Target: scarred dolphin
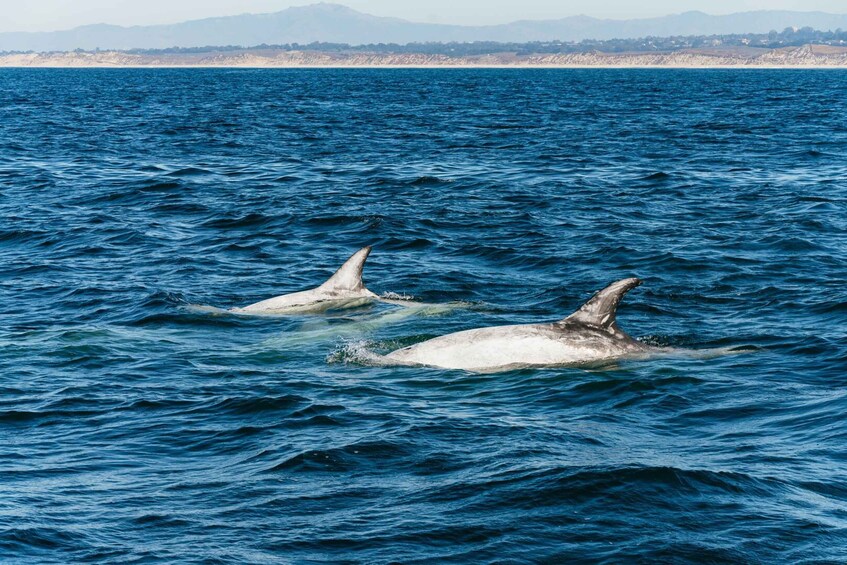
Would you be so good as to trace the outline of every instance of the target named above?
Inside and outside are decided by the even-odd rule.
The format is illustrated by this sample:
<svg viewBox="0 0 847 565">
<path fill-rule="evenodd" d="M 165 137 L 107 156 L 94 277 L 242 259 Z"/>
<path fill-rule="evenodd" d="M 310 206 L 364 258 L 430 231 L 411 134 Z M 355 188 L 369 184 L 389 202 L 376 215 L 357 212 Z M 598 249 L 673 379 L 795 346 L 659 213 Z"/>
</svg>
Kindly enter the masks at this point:
<svg viewBox="0 0 847 565">
<path fill-rule="evenodd" d="M 241 314 L 276 314 L 310 312 L 318 312 L 336 308 L 357 307 L 379 299 L 377 295 L 366 288 L 362 278 L 364 265 L 372 249 L 368 246 L 356 252 L 324 283 L 316 288 L 275 297 L 241 308 L 232 308 L 231 312 Z"/>
<path fill-rule="evenodd" d="M 636 278 L 629 278 L 614 283 L 597 293 L 575 313 L 560 321 L 552 323 L 489 327 L 452 333 L 397 350 L 385 356 L 382 360 L 390 364 L 413 365 L 484 372 L 490 372 L 518 368 L 586 364 L 645 354 L 653 348 L 632 339 L 616 324 L 616 310 L 624 295 L 643 282 Z"/>
</svg>

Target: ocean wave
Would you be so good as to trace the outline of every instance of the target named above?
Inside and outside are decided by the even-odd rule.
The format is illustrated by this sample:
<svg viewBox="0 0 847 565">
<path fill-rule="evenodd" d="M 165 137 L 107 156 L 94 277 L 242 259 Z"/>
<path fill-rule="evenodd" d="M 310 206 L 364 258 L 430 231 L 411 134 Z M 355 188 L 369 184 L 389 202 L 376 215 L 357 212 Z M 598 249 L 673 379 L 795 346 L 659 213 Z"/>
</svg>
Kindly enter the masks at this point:
<svg viewBox="0 0 847 565">
<path fill-rule="evenodd" d="M 0 411 L 0 477 L 4 485 L 0 515 L 0 554 L 21 562 L 159 561 L 556 562 L 694 562 L 838 562 L 843 560 L 844 453 L 845 229 L 844 77 L 834 72 L 788 71 L 478 70 L 97 70 L 10 70 L 0 74 L 0 105 L 8 109 L 0 132 Z M 383 354 L 427 339 L 470 328 L 561 320 L 607 283 L 632 275 L 646 281 L 621 304 L 617 324 L 663 354 L 600 366 L 521 369 L 492 375 L 385 365 Z M 363 280 L 384 299 L 367 307 L 288 317 L 233 316 L 226 308 L 321 284 L 350 252 L 373 244 Z"/>
</svg>

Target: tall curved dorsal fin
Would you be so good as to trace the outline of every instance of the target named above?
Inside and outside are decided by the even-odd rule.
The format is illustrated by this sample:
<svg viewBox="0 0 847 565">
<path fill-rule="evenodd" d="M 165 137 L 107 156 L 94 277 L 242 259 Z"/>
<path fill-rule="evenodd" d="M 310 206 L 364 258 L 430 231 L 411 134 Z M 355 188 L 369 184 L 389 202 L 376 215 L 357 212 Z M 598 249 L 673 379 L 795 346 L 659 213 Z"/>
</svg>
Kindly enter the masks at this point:
<svg viewBox="0 0 847 565">
<path fill-rule="evenodd" d="M 372 249 L 372 246 L 368 246 L 353 254 L 335 273 L 333 276 L 320 286 L 321 289 L 328 291 L 357 291 L 365 288 L 362 278 L 364 265 Z"/>
<path fill-rule="evenodd" d="M 576 312 L 562 321 L 574 321 L 596 326 L 605 329 L 615 330 L 616 310 L 624 295 L 629 291 L 641 285 L 642 281 L 637 278 L 628 278 L 611 284 L 597 293 Z"/>
</svg>

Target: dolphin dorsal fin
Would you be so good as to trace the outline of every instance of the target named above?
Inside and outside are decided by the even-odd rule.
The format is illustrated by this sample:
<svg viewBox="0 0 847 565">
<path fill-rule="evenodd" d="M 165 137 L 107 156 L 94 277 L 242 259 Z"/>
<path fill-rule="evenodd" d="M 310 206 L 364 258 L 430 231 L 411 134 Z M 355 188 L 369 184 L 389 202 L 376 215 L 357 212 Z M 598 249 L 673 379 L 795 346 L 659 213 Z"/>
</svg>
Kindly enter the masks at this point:
<svg viewBox="0 0 847 565">
<path fill-rule="evenodd" d="M 364 265 L 373 247 L 369 246 L 356 252 L 337 270 L 333 276 L 320 286 L 321 290 L 332 291 L 357 291 L 365 288 L 362 278 Z"/>
<path fill-rule="evenodd" d="M 597 293 L 576 312 L 563 320 L 563 322 L 574 321 L 591 325 L 610 330 L 615 331 L 616 310 L 622 299 L 626 293 L 642 284 L 641 280 L 637 278 L 628 278 L 613 283 Z"/>
</svg>

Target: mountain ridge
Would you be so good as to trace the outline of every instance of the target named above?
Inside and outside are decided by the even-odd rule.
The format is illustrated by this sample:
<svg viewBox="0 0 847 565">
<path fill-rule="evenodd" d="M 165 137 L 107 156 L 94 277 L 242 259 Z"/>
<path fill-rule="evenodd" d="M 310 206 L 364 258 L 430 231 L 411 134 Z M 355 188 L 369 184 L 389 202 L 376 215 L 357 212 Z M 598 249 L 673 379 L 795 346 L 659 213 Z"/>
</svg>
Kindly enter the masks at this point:
<svg viewBox="0 0 847 565">
<path fill-rule="evenodd" d="M 765 33 L 790 27 L 810 27 L 823 30 L 847 29 L 847 16 L 822 12 L 795 12 L 780 10 L 762 10 L 723 15 L 710 15 L 700 11 L 691 11 L 659 17 L 625 20 L 603 19 L 582 15 L 546 20 L 521 20 L 499 25 L 469 26 L 412 22 L 398 18 L 371 15 L 339 4 L 318 3 L 270 13 L 212 17 L 178 23 L 147 26 L 119 26 L 105 23 L 89 24 L 71 29 L 51 32 L 0 32 L 0 51 L 16 51 L 53 52 L 102 49 L 110 50 L 153 49 L 215 45 L 306 44 L 317 42 L 333 42 L 354 45 L 381 43 L 407 43 L 493 41 L 504 42 L 604 40 L 685 35 L 716 35 L 736 33 Z"/>
</svg>

